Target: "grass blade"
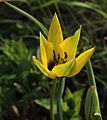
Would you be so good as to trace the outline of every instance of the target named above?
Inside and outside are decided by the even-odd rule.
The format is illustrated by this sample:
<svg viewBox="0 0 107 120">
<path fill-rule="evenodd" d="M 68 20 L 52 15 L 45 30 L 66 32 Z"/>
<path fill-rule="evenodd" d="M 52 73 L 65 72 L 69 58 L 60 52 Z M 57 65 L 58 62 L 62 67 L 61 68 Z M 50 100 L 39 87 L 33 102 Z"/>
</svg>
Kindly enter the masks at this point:
<svg viewBox="0 0 107 120">
<path fill-rule="evenodd" d="M 47 37 L 47 33 L 48 33 L 46 28 L 42 23 L 32 16 L 26 12 L 15 6 L 7 2 L 4 2 L 6 5 L 12 8 L 18 12 L 25 16 L 35 23 L 37 26 L 38 24 L 38 26 L 43 32 Z"/>
</svg>

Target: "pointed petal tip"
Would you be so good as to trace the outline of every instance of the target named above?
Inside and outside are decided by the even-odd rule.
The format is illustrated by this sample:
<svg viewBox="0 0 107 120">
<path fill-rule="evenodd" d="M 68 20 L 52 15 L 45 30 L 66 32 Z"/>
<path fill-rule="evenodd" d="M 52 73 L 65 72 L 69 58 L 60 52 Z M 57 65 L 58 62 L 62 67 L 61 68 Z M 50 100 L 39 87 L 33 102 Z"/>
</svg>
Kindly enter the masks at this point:
<svg viewBox="0 0 107 120">
<path fill-rule="evenodd" d="M 96 46 L 95 46 L 91 48 L 86 50 L 87 51 L 82 52 L 84 53 L 87 52 L 87 54 L 90 58 L 95 51 L 96 50 Z"/>
<path fill-rule="evenodd" d="M 53 18 L 53 20 L 55 20 L 59 22 L 59 19 L 57 13 L 55 11 Z"/>
<path fill-rule="evenodd" d="M 82 25 L 80 23 L 80 29 L 82 29 Z"/>
<path fill-rule="evenodd" d="M 43 35 L 41 31 L 39 33 L 40 37 L 43 37 Z"/>
<path fill-rule="evenodd" d="M 45 39 L 45 38 L 41 32 L 40 33 L 40 43 L 44 41 L 42 40 Z"/>
<path fill-rule="evenodd" d="M 94 52 L 96 50 L 96 46 L 93 47 L 89 49 L 92 50 Z"/>
<path fill-rule="evenodd" d="M 40 32 L 42 31 L 39 32 L 40 42 L 43 40 L 41 38 L 43 37 L 42 33 Z"/>
<path fill-rule="evenodd" d="M 32 59 L 35 64 L 35 60 L 36 62 L 37 60 L 36 56 L 32 55 Z"/>
<path fill-rule="evenodd" d="M 94 48 L 95 51 L 96 49 L 96 45 L 95 44 L 93 48 Z"/>
<path fill-rule="evenodd" d="M 80 37 L 82 26 L 81 24 L 80 27 L 76 30 L 77 31 L 73 34 L 78 33 L 78 34 Z"/>
<path fill-rule="evenodd" d="M 57 13 L 55 11 L 54 16 L 55 17 L 57 17 Z"/>
<path fill-rule="evenodd" d="M 81 34 L 82 25 L 80 25 L 79 29 L 78 29 Z"/>
<path fill-rule="evenodd" d="M 36 57 L 37 56 L 32 55 L 32 56 L 33 61 Z"/>
<path fill-rule="evenodd" d="M 39 33 L 40 37 L 42 33 L 41 34 L 41 30 Z"/>
<path fill-rule="evenodd" d="M 34 56 L 35 55 L 32 55 L 32 59 Z"/>
<path fill-rule="evenodd" d="M 83 51 L 85 52 L 86 50 L 86 52 L 89 51 L 90 51 L 90 54 L 93 54 L 95 52 L 96 48 L 96 46 L 93 47 Z"/>
</svg>

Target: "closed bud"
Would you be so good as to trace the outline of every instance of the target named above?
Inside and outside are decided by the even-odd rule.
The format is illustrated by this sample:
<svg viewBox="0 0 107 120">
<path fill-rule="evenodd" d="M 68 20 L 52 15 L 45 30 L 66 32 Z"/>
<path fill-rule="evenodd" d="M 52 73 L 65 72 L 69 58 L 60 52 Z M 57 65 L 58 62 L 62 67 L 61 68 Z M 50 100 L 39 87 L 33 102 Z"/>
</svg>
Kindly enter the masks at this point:
<svg viewBox="0 0 107 120">
<path fill-rule="evenodd" d="M 100 112 L 99 103 L 98 98 L 97 91 L 95 87 L 96 86 L 91 86 L 88 90 L 85 101 L 85 114 L 86 120 L 102 120 L 102 118 Z"/>
</svg>

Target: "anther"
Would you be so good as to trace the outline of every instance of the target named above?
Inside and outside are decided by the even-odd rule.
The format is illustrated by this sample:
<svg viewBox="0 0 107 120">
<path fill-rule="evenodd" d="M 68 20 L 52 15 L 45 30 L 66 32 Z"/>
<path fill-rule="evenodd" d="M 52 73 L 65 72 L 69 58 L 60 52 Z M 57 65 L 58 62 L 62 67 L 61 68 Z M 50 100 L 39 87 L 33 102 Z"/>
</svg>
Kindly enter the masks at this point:
<svg viewBox="0 0 107 120">
<path fill-rule="evenodd" d="M 64 52 L 65 56 L 64 58 L 66 59 L 68 56 L 66 52 Z"/>
<path fill-rule="evenodd" d="M 60 59 L 60 55 L 58 53 L 58 61 Z"/>
<path fill-rule="evenodd" d="M 53 57 L 56 62 L 56 57 L 54 49 L 53 51 Z"/>
</svg>

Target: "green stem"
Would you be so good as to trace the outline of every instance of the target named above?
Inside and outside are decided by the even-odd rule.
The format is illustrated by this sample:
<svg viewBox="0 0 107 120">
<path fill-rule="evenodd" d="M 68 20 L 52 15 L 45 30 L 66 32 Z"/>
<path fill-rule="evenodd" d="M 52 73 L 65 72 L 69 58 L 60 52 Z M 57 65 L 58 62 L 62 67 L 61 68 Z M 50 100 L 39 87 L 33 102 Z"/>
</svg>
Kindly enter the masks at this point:
<svg viewBox="0 0 107 120">
<path fill-rule="evenodd" d="M 97 86 L 96 85 L 95 78 L 92 66 L 91 61 L 89 60 L 86 66 L 88 73 L 88 77 L 90 84 L 90 86 L 95 86 L 97 92 Z M 99 114 L 100 112 L 100 106 L 99 102 L 98 91 L 97 93 L 97 100 L 99 107 L 98 105 L 99 109 Z"/>
<path fill-rule="evenodd" d="M 93 84 L 96 88 L 96 85 L 95 78 L 92 66 L 91 61 L 89 60 L 86 66 L 88 73 L 88 77 L 90 86 L 93 86 Z"/>
<path fill-rule="evenodd" d="M 48 34 L 47 30 L 44 25 L 31 15 L 17 7 L 16 6 L 9 3 L 5 1 L 4 2 L 5 4 L 13 9 L 18 12 L 25 16 L 39 26 L 42 31 L 43 31 L 46 36 L 47 36 L 47 32 Z"/>
<path fill-rule="evenodd" d="M 64 90 L 65 82 L 65 78 L 60 79 L 62 78 L 60 78 L 58 81 L 58 85 L 57 88 L 58 86 L 57 93 L 57 112 L 58 120 L 63 120 L 63 116 L 62 107 L 62 97 Z"/>
<path fill-rule="evenodd" d="M 56 87 L 57 79 L 54 79 L 53 82 L 51 94 L 50 107 L 50 114 L 51 120 L 55 120 L 54 115 L 54 107 L 55 95 L 55 91 Z"/>
</svg>

